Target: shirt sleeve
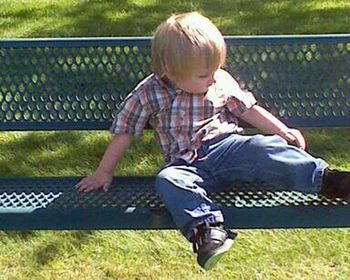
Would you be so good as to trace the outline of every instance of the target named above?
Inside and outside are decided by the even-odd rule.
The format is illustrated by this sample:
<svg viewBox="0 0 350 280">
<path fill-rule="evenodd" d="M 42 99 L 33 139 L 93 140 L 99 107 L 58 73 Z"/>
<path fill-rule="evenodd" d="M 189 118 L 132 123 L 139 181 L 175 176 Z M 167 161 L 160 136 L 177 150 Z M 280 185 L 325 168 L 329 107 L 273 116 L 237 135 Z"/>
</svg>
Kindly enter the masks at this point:
<svg viewBox="0 0 350 280">
<path fill-rule="evenodd" d="M 223 80 L 223 87 L 225 88 L 226 102 L 226 106 L 230 112 L 238 116 L 246 111 L 256 104 L 257 102 L 253 94 L 249 91 L 241 89 L 238 83 L 230 74 L 225 71 L 224 70 L 222 76 Z"/>
<path fill-rule="evenodd" d="M 141 101 L 139 95 L 141 90 L 135 90 L 130 93 L 122 103 L 118 111 L 117 112 L 110 130 L 115 134 L 119 134 L 126 133 L 135 137 L 138 137 L 142 135 L 145 127 L 149 119 L 149 114 L 147 109 Z"/>
</svg>

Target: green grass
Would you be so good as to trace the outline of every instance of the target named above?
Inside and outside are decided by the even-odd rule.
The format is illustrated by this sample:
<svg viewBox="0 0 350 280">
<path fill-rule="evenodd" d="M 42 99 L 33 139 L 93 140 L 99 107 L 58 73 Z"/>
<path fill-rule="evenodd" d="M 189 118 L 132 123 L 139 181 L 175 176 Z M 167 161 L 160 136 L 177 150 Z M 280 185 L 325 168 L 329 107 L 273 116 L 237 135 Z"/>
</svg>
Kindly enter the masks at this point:
<svg viewBox="0 0 350 280">
<path fill-rule="evenodd" d="M 209 272 L 202 271 L 195 262 L 195 257 L 189 246 L 176 231 L 88 231 L 4 232 L 0 233 L 0 262 L 2 270 L 2 279 L 183 279 L 229 279 L 337 279 L 347 279 L 350 271 L 348 249 L 350 245 L 350 235 L 348 230 L 261 230 L 257 231 L 242 231 L 232 249 L 215 269 Z"/>
<path fill-rule="evenodd" d="M 233 248 L 212 272 L 204 272 L 198 266 L 189 244 L 177 231 L 56 231 L 0 232 L 0 280 L 17 279 L 170 279 L 344 279 L 348 279 L 350 270 L 350 233 L 349 229 L 324 230 L 241 230 Z M 31 0 L 23 1 L 6 0 L 0 2 L 0 38 L 27 37 L 127 36 L 150 35 L 159 23 L 172 13 L 198 10 L 212 19 L 226 35 L 244 34 L 346 33 L 350 32 L 350 1 L 299 1 L 222 0 L 218 1 L 155 1 L 145 0 L 123 1 Z M 111 136 L 108 132 L 40 133 L 9 133 L 0 133 L 0 176 L 69 176 L 90 174 L 97 166 Z M 350 129 L 306 130 L 310 152 L 326 159 L 334 167 L 350 171 Z M 115 174 L 119 175 L 144 175 L 155 174 L 162 164 L 162 158 L 150 132 L 135 142 Z"/>
<path fill-rule="evenodd" d="M 293 1 L 281 0 L 260 1 L 256 0 L 223 0 L 213 1 L 209 0 L 197 1 L 178 0 L 174 1 L 147 0 L 121 1 L 104 0 L 96 1 L 62 0 L 58 1 L 38 0 L 2 0 L 0 4 L 0 37 L 4 38 L 17 37 L 63 37 L 86 36 L 131 36 L 150 35 L 157 25 L 172 13 L 176 13 L 197 10 L 208 16 L 217 24 L 224 34 L 283 34 L 306 33 L 348 33 L 350 28 L 350 2 L 346 0 L 297 0 Z"/>
</svg>

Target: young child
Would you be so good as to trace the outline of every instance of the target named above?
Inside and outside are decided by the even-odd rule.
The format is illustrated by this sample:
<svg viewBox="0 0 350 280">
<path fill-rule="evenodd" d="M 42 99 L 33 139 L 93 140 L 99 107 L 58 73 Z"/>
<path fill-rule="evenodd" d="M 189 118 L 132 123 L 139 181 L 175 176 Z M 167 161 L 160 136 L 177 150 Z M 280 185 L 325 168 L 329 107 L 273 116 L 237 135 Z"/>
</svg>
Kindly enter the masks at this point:
<svg viewBox="0 0 350 280">
<path fill-rule="evenodd" d="M 236 180 L 265 182 L 274 186 L 284 186 L 288 189 L 312 193 L 319 193 L 329 197 L 350 198 L 350 172 L 331 171 L 324 160 L 316 158 L 305 152 L 305 140 L 299 130 L 288 127 L 264 109 L 258 105 L 252 93 L 242 90 L 232 76 L 220 68 L 224 65 L 226 54 L 226 46 L 222 35 L 210 20 L 195 12 L 172 16 L 157 28 L 153 41 L 153 73 L 142 81 L 126 98 L 120 108 L 113 123 L 112 130 L 115 135 L 108 147 L 98 168 L 92 175 L 81 180 L 77 185 L 80 192 L 87 192 L 100 188 L 107 190 L 111 183 L 114 170 L 128 148 L 133 137 L 141 136 L 147 122 L 153 127 L 165 158 L 166 166 L 158 175 L 156 181 L 156 191 L 170 212 L 177 226 L 185 237 L 192 243 L 199 265 L 207 270 L 212 268 L 223 254 L 228 251 L 232 244 L 236 234 L 224 228 L 224 218 L 222 213 L 207 195 L 219 190 Z M 242 130 L 238 125 L 239 118 L 271 136 L 256 135 L 248 136 L 240 134 Z"/>
</svg>

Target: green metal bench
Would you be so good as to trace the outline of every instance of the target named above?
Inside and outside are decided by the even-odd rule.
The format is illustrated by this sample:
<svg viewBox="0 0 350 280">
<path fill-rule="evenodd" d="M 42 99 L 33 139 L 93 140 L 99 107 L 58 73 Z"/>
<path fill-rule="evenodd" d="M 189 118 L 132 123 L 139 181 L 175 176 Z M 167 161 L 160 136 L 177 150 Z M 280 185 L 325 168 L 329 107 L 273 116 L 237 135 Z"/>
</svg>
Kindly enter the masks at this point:
<svg viewBox="0 0 350 280">
<path fill-rule="evenodd" d="M 105 130 L 109 128 L 116 109 L 127 93 L 135 86 L 137 82 L 150 72 L 150 38 L 119 38 L 0 40 L 0 131 L 79 130 Z M 301 127 L 350 127 L 350 35 L 311 35 L 301 36 L 226 37 L 228 48 L 227 70 L 249 89 L 255 93 L 261 104 L 292 126 Z M 118 186 L 111 188 L 109 192 L 98 191 L 80 195 L 73 186 L 81 178 L 9 178 L 1 173 L 0 184 L 0 230 L 64 229 L 162 229 L 175 228 L 169 214 L 157 197 L 153 188 L 154 177 L 118 177 Z M 240 183 L 229 188 L 225 191 L 213 194 L 213 198 L 223 209 L 228 228 L 271 228 L 348 227 L 350 223 L 349 203 L 338 199 L 330 200 L 317 195 L 275 190 L 271 191 L 262 190 L 259 185 Z"/>
</svg>

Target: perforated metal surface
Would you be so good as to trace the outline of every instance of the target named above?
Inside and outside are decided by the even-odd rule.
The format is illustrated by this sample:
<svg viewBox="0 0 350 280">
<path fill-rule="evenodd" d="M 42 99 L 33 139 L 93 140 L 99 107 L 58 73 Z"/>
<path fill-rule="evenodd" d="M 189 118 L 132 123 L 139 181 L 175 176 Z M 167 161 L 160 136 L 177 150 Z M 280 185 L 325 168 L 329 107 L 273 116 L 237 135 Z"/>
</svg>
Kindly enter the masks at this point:
<svg viewBox="0 0 350 280">
<path fill-rule="evenodd" d="M 114 112 L 124 95 L 128 93 L 136 83 L 150 71 L 150 54 L 149 39 L 109 39 L 102 40 L 82 39 L 68 40 L 32 40 L 0 41 L 0 83 L 1 87 L 0 108 L 0 118 L 2 129 L 67 129 L 71 128 L 80 129 L 104 129 L 108 128 Z"/>
<path fill-rule="evenodd" d="M 79 194 L 74 187 L 80 178 L 26 178 L 20 179 L 4 178 L 0 179 L 0 229 L 115 229 L 125 229 L 176 228 L 168 212 L 154 192 L 154 177 L 120 177 L 115 179 L 113 186 L 108 192 L 99 191 L 85 194 Z M 244 184 L 237 184 L 225 191 L 213 194 L 212 198 L 225 213 L 227 226 L 239 228 L 277 228 L 300 227 L 338 227 L 349 226 L 348 212 L 350 204 L 339 199 L 329 200 L 313 194 L 305 194 L 298 192 L 274 191 L 267 186 Z"/>
<path fill-rule="evenodd" d="M 39 193 L 35 192 L 27 193 L 23 192 L 15 193 L 11 193 L 9 194 L 5 192 L 0 194 L 0 212 L 11 213 L 19 213 L 32 212 L 38 209 L 45 208 L 57 199 L 63 193 L 54 193 L 50 192 L 44 193 L 45 192 Z"/>
<path fill-rule="evenodd" d="M 344 36 L 303 36 L 291 37 L 287 36 L 277 37 L 259 37 L 255 39 L 249 38 L 229 38 L 228 43 L 229 49 L 228 70 L 251 91 L 255 93 L 257 97 L 266 107 L 288 123 L 297 126 L 349 126 L 350 120 L 350 35 Z"/>
<path fill-rule="evenodd" d="M 25 178 L 21 179 L 5 178 L 0 179 L 0 212 L 9 210 L 18 209 L 14 211 L 45 208 L 72 209 L 77 208 L 81 209 L 100 208 L 121 208 L 136 207 L 156 209 L 165 207 L 160 201 L 154 190 L 154 177 L 123 177 L 115 179 L 110 190 L 106 192 L 101 191 L 83 194 L 79 194 L 74 186 L 79 180 L 79 178 Z M 224 191 L 212 194 L 211 197 L 220 207 L 268 207 L 287 206 L 348 205 L 348 203 L 339 199 L 327 199 L 315 194 L 309 194 L 293 191 L 274 190 L 274 187 L 264 186 L 257 184 L 241 183 L 237 183 L 233 186 Z"/>
<path fill-rule="evenodd" d="M 150 38 L 136 38 L 43 40 L 0 40 L 0 130 L 75 129 L 104 129 L 108 128 L 116 108 L 125 95 L 134 87 L 136 83 L 151 71 Z M 333 36 L 253 37 L 227 37 L 228 51 L 227 68 L 241 83 L 254 92 L 261 103 L 290 124 L 298 126 L 347 126 L 350 122 L 350 35 L 334 35 Z"/>
</svg>

